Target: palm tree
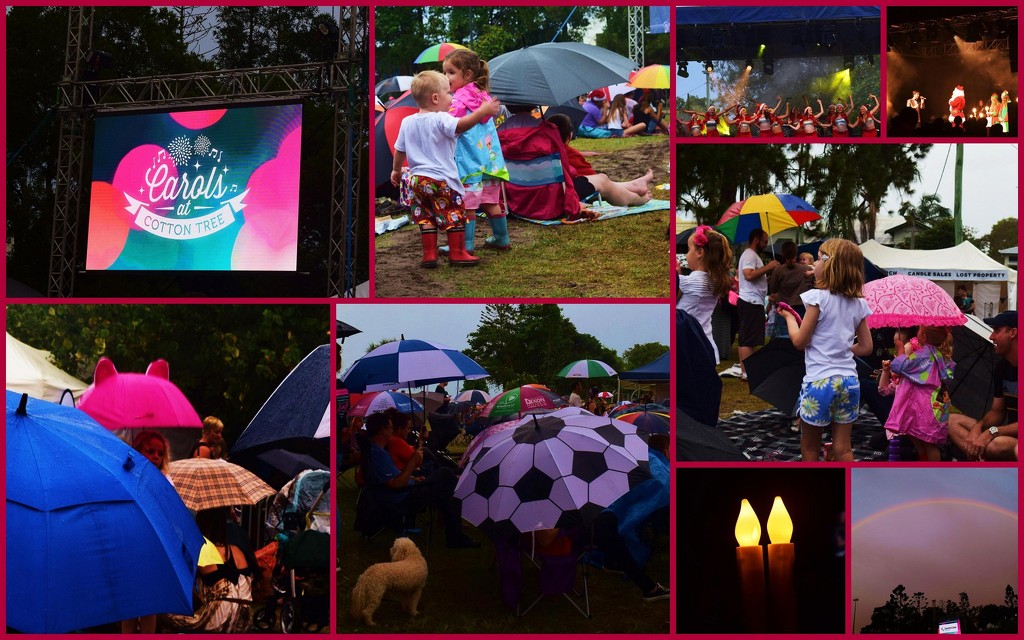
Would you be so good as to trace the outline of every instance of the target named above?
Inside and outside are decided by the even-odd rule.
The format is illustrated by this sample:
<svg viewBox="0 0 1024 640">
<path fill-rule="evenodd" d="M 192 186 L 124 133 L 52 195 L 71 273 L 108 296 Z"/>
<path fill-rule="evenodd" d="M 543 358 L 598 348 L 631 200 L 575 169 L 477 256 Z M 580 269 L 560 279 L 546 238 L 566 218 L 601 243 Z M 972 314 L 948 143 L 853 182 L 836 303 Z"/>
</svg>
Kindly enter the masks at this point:
<svg viewBox="0 0 1024 640">
<path fill-rule="evenodd" d="M 919 204 L 915 205 L 909 201 L 905 201 L 900 205 L 899 213 L 911 227 L 910 249 L 915 249 L 916 238 L 919 224 L 927 225 L 943 218 L 948 218 L 952 216 L 951 210 L 942 205 L 939 197 L 935 194 L 926 194 L 921 197 Z"/>
</svg>

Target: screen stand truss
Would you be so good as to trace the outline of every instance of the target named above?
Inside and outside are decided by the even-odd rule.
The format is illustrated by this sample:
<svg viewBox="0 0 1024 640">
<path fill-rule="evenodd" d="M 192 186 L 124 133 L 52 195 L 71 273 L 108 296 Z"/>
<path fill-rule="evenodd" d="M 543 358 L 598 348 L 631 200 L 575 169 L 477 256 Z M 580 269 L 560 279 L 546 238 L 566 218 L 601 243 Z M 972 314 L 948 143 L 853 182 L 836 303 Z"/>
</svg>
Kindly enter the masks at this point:
<svg viewBox="0 0 1024 640">
<path fill-rule="evenodd" d="M 67 42 L 63 77 L 59 83 L 59 135 L 48 295 L 52 297 L 69 297 L 73 295 L 85 149 L 85 122 L 94 114 L 166 107 L 252 102 L 326 96 L 333 102 L 334 112 L 327 290 L 327 297 L 350 297 L 355 296 L 357 247 L 354 239 L 367 207 L 360 177 L 363 166 L 358 155 L 366 146 L 368 131 L 366 48 L 368 39 L 366 7 L 340 7 L 338 46 L 333 60 L 291 65 L 82 82 L 80 72 L 84 53 L 91 48 L 94 8 L 69 7 Z"/>
</svg>

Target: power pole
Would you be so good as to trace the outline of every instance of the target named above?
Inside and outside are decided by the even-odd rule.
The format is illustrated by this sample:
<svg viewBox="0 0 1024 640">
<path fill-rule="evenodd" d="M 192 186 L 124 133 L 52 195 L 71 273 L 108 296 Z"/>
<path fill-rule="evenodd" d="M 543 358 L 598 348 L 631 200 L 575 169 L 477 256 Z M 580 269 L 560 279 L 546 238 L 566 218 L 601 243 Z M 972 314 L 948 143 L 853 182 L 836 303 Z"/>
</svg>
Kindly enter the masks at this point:
<svg viewBox="0 0 1024 640">
<path fill-rule="evenodd" d="M 963 242 L 962 213 L 962 191 L 963 169 L 963 157 L 964 147 L 962 143 L 957 143 L 956 148 L 955 177 L 954 204 L 954 244 L 958 245 Z"/>
</svg>

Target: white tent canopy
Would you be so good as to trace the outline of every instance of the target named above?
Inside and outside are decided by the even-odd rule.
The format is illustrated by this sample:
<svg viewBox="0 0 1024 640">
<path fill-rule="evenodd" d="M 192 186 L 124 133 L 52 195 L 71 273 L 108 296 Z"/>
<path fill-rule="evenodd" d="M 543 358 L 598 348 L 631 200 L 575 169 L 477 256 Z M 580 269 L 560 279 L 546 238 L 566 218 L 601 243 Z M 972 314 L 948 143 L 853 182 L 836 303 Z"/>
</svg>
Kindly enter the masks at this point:
<svg viewBox="0 0 1024 640">
<path fill-rule="evenodd" d="M 75 400 L 80 397 L 88 385 L 63 371 L 50 362 L 49 352 L 28 346 L 7 333 L 6 338 L 6 389 L 19 393 L 26 393 L 32 397 L 58 403 L 65 390 L 70 390 Z"/>
<path fill-rule="evenodd" d="M 982 317 L 994 315 L 1003 309 L 1000 304 L 1002 282 L 1007 284 L 1006 308 L 1016 309 L 1016 271 L 991 258 L 969 242 L 963 242 L 955 247 L 931 250 L 909 250 L 887 247 L 874 240 L 869 240 L 860 245 L 865 258 L 892 274 L 897 274 L 921 277 L 934 281 L 953 297 L 956 285 L 973 283 L 973 297 L 975 301 L 975 313 Z"/>
</svg>

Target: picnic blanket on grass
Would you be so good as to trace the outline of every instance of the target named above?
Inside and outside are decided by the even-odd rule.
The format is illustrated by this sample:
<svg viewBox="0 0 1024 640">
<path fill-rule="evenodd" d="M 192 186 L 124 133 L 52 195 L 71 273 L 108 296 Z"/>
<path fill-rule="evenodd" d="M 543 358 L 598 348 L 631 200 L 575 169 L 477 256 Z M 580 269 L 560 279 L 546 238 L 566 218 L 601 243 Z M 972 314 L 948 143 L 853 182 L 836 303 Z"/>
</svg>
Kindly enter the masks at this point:
<svg viewBox="0 0 1024 640">
<path fill-rule="evenodd" d="M 790 418 L 779 410 L 773 409 L 734 415 L 718 422 L 718 429 L 723 433 L 751 460 L 800 461 L 800 433 L 790 431 Z M 854 459 L 858 461 L 888 461 L 888 450 L 875 451 L 869 444 L 870 437 L 881 432 L 883 427 L 871 412 L 859 416 L 854 422 L 851 437 Z M 827 427 L 821 441 L 830 443 L 831 437 Z"/>
<path fill-rule="evenodd" d="M 590 209 L 601 214 L 596 219 L 592 220 L 586 218 L 570 221 L 562 218 L 546 220 L 535 219 L 515 214 L 510 214 L 515 218 L 536 224 L 547 226 L 566 224 L 577 224 L 585 222 L 602 221 L 625 216 L 669 209 L 670 205 L 669 201 L 652 199 L 645 204 L 631 207 L 616 206 L 605 203 L 590 205 Z"/>
</svg>

